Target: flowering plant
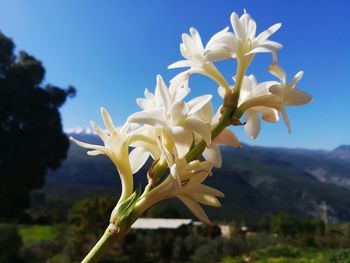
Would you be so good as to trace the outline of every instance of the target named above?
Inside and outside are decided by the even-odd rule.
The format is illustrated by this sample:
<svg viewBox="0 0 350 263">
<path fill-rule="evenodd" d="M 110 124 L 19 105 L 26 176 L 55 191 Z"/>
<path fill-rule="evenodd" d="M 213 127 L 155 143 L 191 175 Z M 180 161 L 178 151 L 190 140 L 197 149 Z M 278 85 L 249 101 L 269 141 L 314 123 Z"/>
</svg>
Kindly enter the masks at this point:
<svg viewBox="0 0 350 263">
<path fill-rule="evenodd" d="M 118 170 L 122 185 L 122 192 L 119 200 L 111 214 L 109 226 L 100 240 L 82 262 L 97 262 L 112 239 L 124 236 L 129 230 L 131 226 L 146 210 L 160 201 L 174 197 L 179 198 L 197 218 L 208 225 L 212 224 L 201 205 L 220 206 L 219 197 L 224 197 L 223 193 L 204 184 L 205 179 L 212 174 L 211 169 L 223 165 L 219 145 L 223 144 L 235 147 L 240 147 L 238 139 L 228 127 L 233 126 L 243 126 L 250 140 L 256 138 L 259 133 L 261 120 L 275 122 L 282 116 L 290 133 L 291 127 L 285 105 L 303 105 L 313 100 L 309 94 L 295 87 L 304 73 L 298 72 L 288 84 L 286 74 L 277 62 L 277 52 L 282 48 L 281 44 L 267 39 L 280 28 L 282 24 L 276 24 L 256 36 L 256 24 L 249 14 L 245 12 L 242 16 L 232 13 L 231 18 L 233 33 L 228 27 L 215 34 L 204 47 L 197 29 L 190 28 L 190 34 L 183 34 L 180 52 L 185 59 L 171 64 L 168 68 L 189 68 L 173 78 L 168 87 L 161 76 L 157 76 L 157 82 L 154 94 L 146 89 L 143 97 L 136 100 L 142 110 L 129 116 L 126 123 L 119 130 L 115 127 L 106 109 L 102 108 L 101 113 L 105 126 L 104 130 L 92 122 L 91 126 L 104 142 L 104 146 L 85 143 L 72 138 L 78 145 L 90 149 L 87 154 L 92 155 L 106 154 Z M 184 100 L 190 91 L 188 81 L 191 75 L 196 73 L 204 75 L 215 81 L 219 87 L 218 92 L 223 99 L 223 103 L 215 113 L 211 101 L 212 95 L 205 95 L 189 100 Z M 246 72 L 256 54 L 262 52 L 272 53 L 272 63 L 267 70 L 279 80 L 258 83 L 254 75 L 246 76 Z M 215 66 L 213 62 L 234 59 L 237 65 L 233 85 L 230 84 Z M 147 173 L 148 183 L 142 192 L 140 188 L 134 189 L 133 174 L 146 164 L 149 158 L 154 159 Z"/>
</svg>

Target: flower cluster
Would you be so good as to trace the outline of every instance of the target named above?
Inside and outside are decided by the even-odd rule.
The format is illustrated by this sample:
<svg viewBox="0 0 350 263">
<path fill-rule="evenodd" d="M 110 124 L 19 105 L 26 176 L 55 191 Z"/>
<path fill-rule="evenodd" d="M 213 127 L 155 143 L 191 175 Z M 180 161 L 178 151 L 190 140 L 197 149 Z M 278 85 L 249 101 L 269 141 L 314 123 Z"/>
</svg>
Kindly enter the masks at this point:
<svg viewBox="0 0 350 263">
<path fill-rule="evenodd" d="M 279 43 L 269 40 L 269 37 L 281 27 L 279 23 L 256 35 L 256 23 L 246 11 L 240 18 L 235 12 L 231 16 L 232 32 L 228 27 L 217 33 L 204 46 L 199 33 L 195 28 L 190 28 L 190 34 L 183 34 L 180 51 L 184 59 L 170 65 L 169 68 L 189 68 L 174 77 L 168 86 L 161 76 L 157 76 L 155 92 L 153 93 L 146 89 L 143 97 L 136 100 L 141 110 L 130 115 L 122 128 L 116 129 L 106 109 L 101 110 L 106 129 L 99 128 L 95 123 L 91 123 L 92 127 L 104 142 L 104 146 L 88 144 L 71 139 L 80 146 L 91 149 L 88 154 L 92 155 L 105 154 L 112 160 L 119 172 L 123 189 L 116 209 L 125 209 L 126 203 L 134 216 L 133 221 L 151 206 L 165 199 L 177 197 L 203 222 L 211 224 L 201 205 L 220 206 L 217 197 L 223 197 L 224 193 L 203 184 L 206 178 L 212 175 L 211 168 L 222 166 L 222 160 L 219 145 L 223 144 L 234 147 L 240 147 L 238 139 L 228 127 L 242 125 L 250 139 L 256 138 L 260 132 L 261 121 L 278 122 L 281 115 L 290 133 L 291 127 L 286 110 L 286 106 L 308 104 L 313 99 L 309 94 L 295 87 L 302 77 L 303 72 L 298 72 L 291 81 L 287 83 L 286 74 L 277 62 L 277 52 L 283 47 Z M 195 73 L 204 75 L 217 82 L 219 95 L 223 98 L 223 104 L 215 112 L 211 103 L 212 95 L 208 94 L 189 100 L 185 100 L 190 91 L 188 84 L 189 77 Z M 278 79 L 258 83 L 254 75 L 245 75 L 255 55 L 261 52 L 272 53 L 272 63 L 267 70 Z M 154 159 L 147 173 L 148 184 L 142 194 L 134 194 L 133 174 L 146 164 L 149 158 Z M 230 84 L 215 66 L 215 62 L 229 59 L 236 60 L 236 73 L 233 77 L 234 83 Z"/>
</svg>

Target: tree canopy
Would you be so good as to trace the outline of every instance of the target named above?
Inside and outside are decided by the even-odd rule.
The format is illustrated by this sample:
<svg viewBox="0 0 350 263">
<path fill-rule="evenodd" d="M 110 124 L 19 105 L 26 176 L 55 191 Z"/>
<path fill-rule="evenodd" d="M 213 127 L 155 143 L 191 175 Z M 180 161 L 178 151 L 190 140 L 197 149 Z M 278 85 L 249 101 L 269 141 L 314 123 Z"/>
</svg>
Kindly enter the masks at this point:
<svg viewBox="0 0 350 263">
<path fill-rule="evenodd" d="M 13 41 L 0 32 L 0 150 L 0 219 L 15 217 L 30 205 L 30 191 L 43 186 L 45 175 L 48 169 L 57 169 L 65 158 L 69 145 L 68 139 L 62 129 L 61 119 L 59 109 L 63 105 L 67 98 L 75 95 L 75 88 L 71 86 L 66 89 L 44 83 L 45 69 L 40 61 L 21 50 L 17 56 L 14 52 L 15 46 Z"/>
</svg>

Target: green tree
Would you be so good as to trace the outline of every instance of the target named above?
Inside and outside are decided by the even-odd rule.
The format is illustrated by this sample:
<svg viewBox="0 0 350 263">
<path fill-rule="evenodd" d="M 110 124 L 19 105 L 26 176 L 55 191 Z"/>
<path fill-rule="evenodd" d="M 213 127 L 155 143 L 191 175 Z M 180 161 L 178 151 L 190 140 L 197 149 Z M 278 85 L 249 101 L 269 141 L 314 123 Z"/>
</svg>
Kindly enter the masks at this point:
<svg viewBox="0 0 350 263">
<path fill-rule="evenodd" d="M 57 169 L 65 158 L 69 143 L 67 137 L 62 130 L 60 114 L 58 109 L 64 104 L 66 98 L 75 94 L 75 89 L 71 87 L 64 89 L 50 85 L 43 85 L 45 70 L 40 61 L 39 61 L 22 50 L 17 57 L 14 53 L 15 46 L 13 41 L 0 32 L 0 154 L 0 218 L 15 218 L 25 209 L 29 207 L 30 203 L 29 195 L 31 190 L 42 187 L 47 169 Z"/>
<path fill-rule="evenodd" d="M 93 198 L 90 198 L 78 201 L 71 209 L 68 216 L 72 229 L 70 240 L 71 251 L 70 253 L 73 258 L 78 260 L 87 253 L 89 249 L 98 239 L 103 233 L 109 221 L 109 217 L 116 203 L 115 199 L 108 197 L 97 197 Z M 107 253 L 104 258 L 116 257 L 116 255 Z M 110 249 L 111 253 L 117 251 L 114 249 Z M 116 241 L 114 245 L 118 245 Z"/>
</svg>

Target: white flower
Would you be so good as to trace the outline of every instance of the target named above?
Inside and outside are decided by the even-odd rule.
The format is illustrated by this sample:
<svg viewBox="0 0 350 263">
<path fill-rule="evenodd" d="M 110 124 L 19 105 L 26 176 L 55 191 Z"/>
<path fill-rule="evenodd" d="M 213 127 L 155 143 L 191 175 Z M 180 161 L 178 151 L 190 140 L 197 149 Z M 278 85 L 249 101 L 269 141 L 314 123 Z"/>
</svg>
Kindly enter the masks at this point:
<svg viewBox="0 0 350 263">
<path fill-rule="evenodd" d="M 283 107 L 279 110 L 283 117 L 289 132 L 291 132 L 291 127 L 288 116 L 285 110 L 284 105 L 294 106 L 298 106 L 306 104 L 312 102 L 312 96 L 309 94 L 295 87 L 298 81 L 299 82 L 303 75 L 303 71 L 299 71 L 289 83 L 287 83 L 286 74 L 283 69 L 276 64 L 272 64 L 269 68 L 270 73 L 274 75 L 280 79 L 281 83 L 270 87 L 269 90 L 272 94 L 276 95 L 280 98 L 283 103 Z"/>
<path fill-rule="evenodd" d="M 262 106 L 257 106 L 247 109 L 244 113 L 245 123 L 244 127 L 247 134 L 250 139 L 255 139 L 259 133 L 261 125 L 260 124 L 260 113 L 263 120 L 270 122 L 276 122 L 279 120 L 278 111 L 274 108 Z M 254 75 L 248 75 L 250 76 L 245 76 L 242 83 L 242 87 L 240 93 L 239 102 L 238 106 L 251 99 L 263 96 L 270 94 L 269 88 L 273 85 L 278 83 L 275 81 L 271 81 L 263 82 L 258 84 Z"/>
<path fill-rule="evenodd" d="M 122 185 L 122 192 L 120 200 L 124 200 L 131 195 L 133 190 L 133 186 L 132 169 L 128 158 L 129 136 L 127 132 L 129 128 L 129 124 L 124 125 L 120 130 L 116 129 L 106 109 L 101 108 L 102 117 L 108 133 L 103 130 L 93 122 L 90 123 L 92 127 L 96 133 L 101 138 L 104 143 L 104 146 L 91 144 L 87 143 L 81 142 L 71 137 L 70 139 L 77 144 L 82 147 L 87 148 L 92 150 L 87 152 L 90 155 L 94 155 L 105 154 L 110 158 L 117 168 L 121 179 Z"/>
<path fill-rule="evenodd" d="M 211 138 L 211 130 L 210 125 L 206 123 L 195 115 L 202 107 L 208 103 L 212 96 L 210 95 L 206 95 L 198 97 L 186 103 L 181 100 L 184 94 L 182 91 L 181 94 L 174 88 L 173 92 L 167 88 L 161 76 L 157 76 L 157 85 L 155 95 L 148 92 L 146 98 L 138 101 L 139 104 L 144 110 L 133 114 L 128 118 L 128 122 L 141 123 L 152 126 L 157 130 L 157 136 L 163 136 L 167 148 L 170 152 L 174 150 L 174 145 L 179 154 L 180 158 L 184 157 L 192 145 L 194 136 L 193 133 L 195 132 L 203 138 L 207 144 L 210 144 Z"/>
<path fill-rule="evenodd" d="M 202 184 L 203 181 L 211 174 L 212 164 L 206 161 L 202 162 L 198 161 L 198 160 L 188 163 L 183 159 L 179 159 L 177 156 L 173 157 L 169 152 L 164 155 L 166 155 L 166 159 L 170 168 L 170 175 L 166 179 L 153 189 L 151 189 L 148 193 L 141 197 L 139 201 L 136 205 L 136 210 L 142 210 L 139 212 L 142 212 L 156 203 L 169 198 L 176 197 L 180 199 L 189 209 L 192 213 L 202 221 L 208 224 L 211 224 L 210 220 L 200 205 L 203 204 L 217 207 L 221 205 L 216 197 L 224 197 L 223 193 L 215 189 Z"/>
<path fill-rule="evenodd" d="M 211 43 L 217 38 L 229 30 L 227 28 L 214 35 L 208 43 L 204 49 L 200 35 L 195 28 L 190 28 L 190 35 L 186 34 L 182 34 L 182 40 L 184 42 L 180 44 L 180 51 L 182 55 L 186 60 L 181 60 L 174 63 L 168 66 L 169 69 L 187 67 L 191 68 L 190 69 L 177 75 L 172 81 L 172 82 L 180 79 L 187 84 L 188 79 L 191 74 L 196 73 L 205 75 L 217 82 L 221 86 L 228 89 L 228 84 L 225 79 L 215 66 L 210 62 L 212 62 L 229 58 L 229 54 L 228 50 L 224 47 L 220 49 L 216 43 L 215 47 L 217 47 L 211 51 Z"/>
<path fill-rule="evenodd" d="M 258 115 L 251 111 L 263 112 L 263 119 L 272 122 L 278 121 L 278 117 L 275 112 L 268 111 L 264 118 L 265 109 L 270 108 L 276 110 L 281 113 L 289 132 L 291 132 L 291 128 L 288 116 L 285 109 L 285 105 L 294 106 L 304 105 L 312 101 L 312 96 L 309 94 L 295 87 L 296 83 L 302 78 L 303 73 L 302 71 L 297 73 L 290 83 L 287 83 L 285 72 L 276 64 L 274 64 L 269 67 L 269 71 L 274 75 L 279 78 L 281 82 L 268 82 L 262 83 L 261 93 L 257 92 L 256 94 L 253 93 L 245 99 L 242 100 L 237 111 L 244 113 L 247 121 L 251 121 L 251 125 L 248 124 L 248 134 L 252 137 L 258 133 L 260 127 Z M 259 90 L 256 87 L 255 90 Z M 243 94 L 244 99 L 244 93 Z"/>
<path fill-rule="evenodd" d="M 256 53 L 263 52 L 276 52 L 283 47 L 282 45 L 276 42 L 267 39 L 281 27 L 280 23 L 275 24 L 266 30 L 262 32 L 256 37 L 256 22 L 252 19 L 250 15 L 245 12 L 240 18 L 234 11 L 231 15 L 231 22 L 234 32 L 235 33 L 228 32 L 224 32 L 217 38 L 211 43 L 211 47 L 207 49 L 207 53 L 214 52 L 218 49 L 220 50 L 224 47 L 230 52 L 232 57 L 242 59 L 246 56 L 252 55 Z"/>
</svg>

